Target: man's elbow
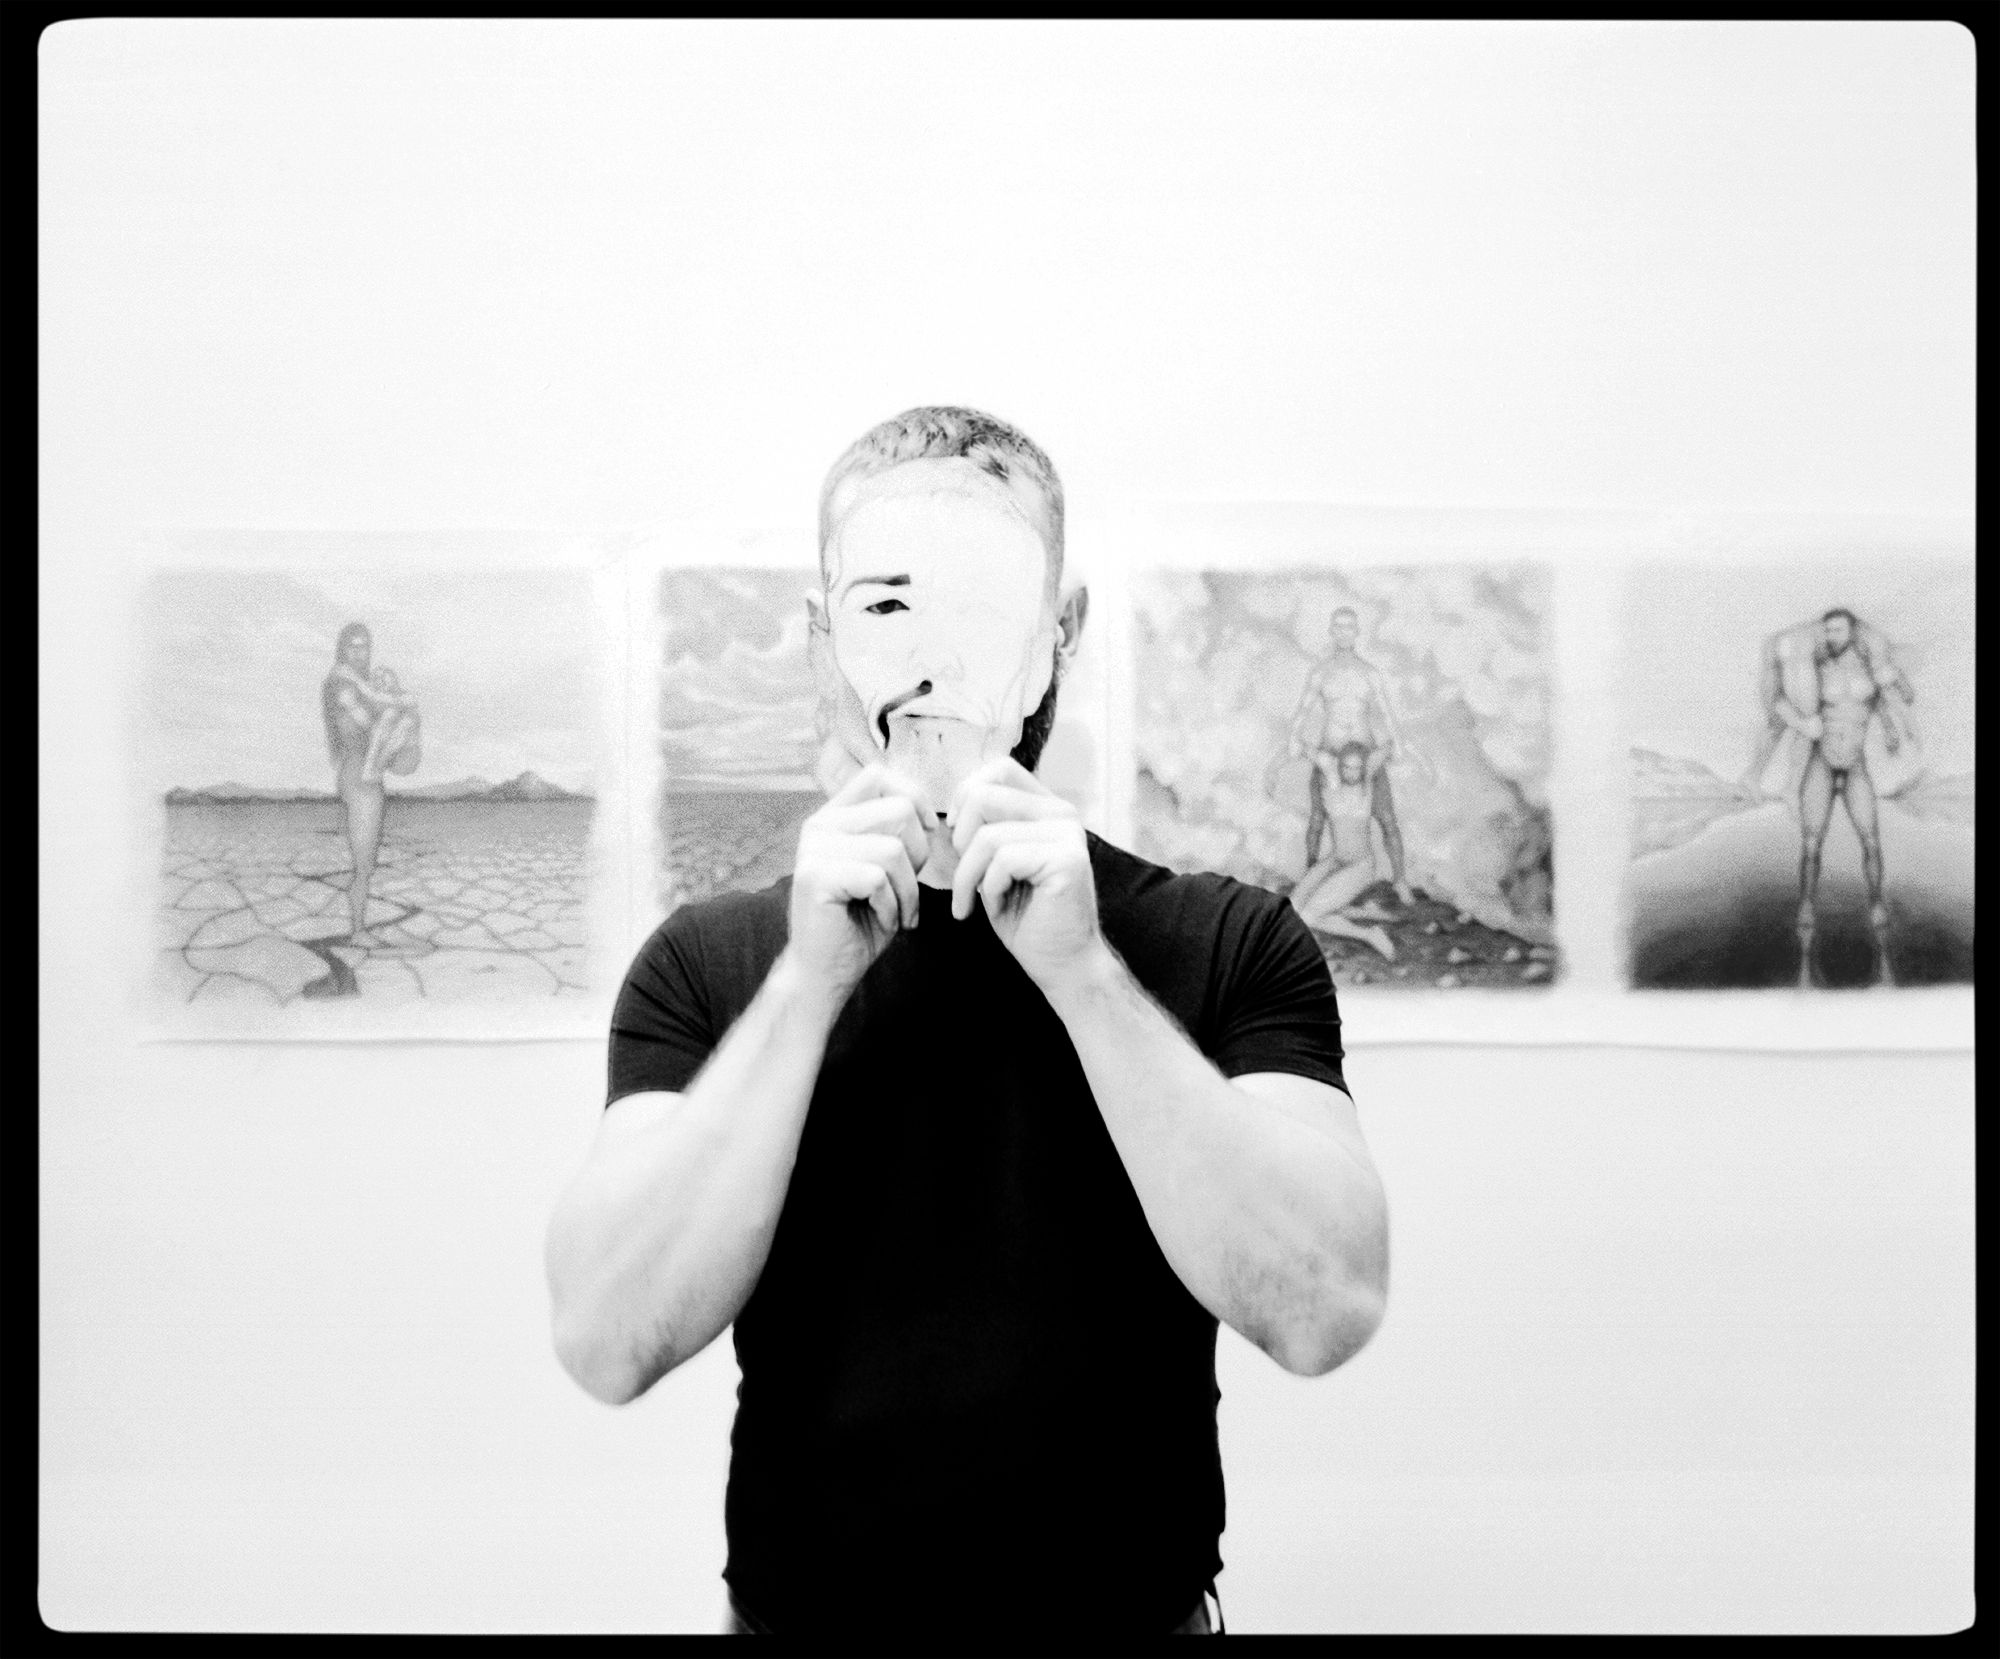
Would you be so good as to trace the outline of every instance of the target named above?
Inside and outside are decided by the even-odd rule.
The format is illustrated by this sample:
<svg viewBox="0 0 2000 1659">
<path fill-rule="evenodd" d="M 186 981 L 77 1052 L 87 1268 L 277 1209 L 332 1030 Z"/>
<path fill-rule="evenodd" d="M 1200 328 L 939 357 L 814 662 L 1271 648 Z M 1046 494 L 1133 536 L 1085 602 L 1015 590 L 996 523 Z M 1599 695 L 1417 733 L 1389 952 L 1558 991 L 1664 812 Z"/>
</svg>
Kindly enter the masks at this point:
<svg viewBox="0 0 2000 1659">
<path fill-rule="evenodd" d="M 559 1228 L 551 1228 L 547 1264 L 551 1311 L 551 1335 L 555 1356 L 565 1372 L 590 1396 L 608 1405 L 623 1405 L 640 1396 L 677 1361 L 647 1367 L 642 1361 L 628 1329 L 609 1309 L 601 1289 L 564 1251 L 565 1238 Z"/>
<path fill-rule="evenodd" d="M 1348 1286 L 1336 1303 L 1280 1335 L 1266 1350 L 1281 1367 L 1293 1375 L 1311 1378 L 1326 1375 L 1354 1357 L 1376 1333 L 1386 1312 L 1386 1288 L 1376 1285 L 1356 1284 Z"/>
<path fill-rule="evenodd" d="M 609 1406 L 623 1406 L 643 1395 L 666 1369 L 649 1374 L 597 1333 L 559 1315 L 552 1324 L 555 1355 L 566 1373 L 591 1397 Z"/>
</svg>

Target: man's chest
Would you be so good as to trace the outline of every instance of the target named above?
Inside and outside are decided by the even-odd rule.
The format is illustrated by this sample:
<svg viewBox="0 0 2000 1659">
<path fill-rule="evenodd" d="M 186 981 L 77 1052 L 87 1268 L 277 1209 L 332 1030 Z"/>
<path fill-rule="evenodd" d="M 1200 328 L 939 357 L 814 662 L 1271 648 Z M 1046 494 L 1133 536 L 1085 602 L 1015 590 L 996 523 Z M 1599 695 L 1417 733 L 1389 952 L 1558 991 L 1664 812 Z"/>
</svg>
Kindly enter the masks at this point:
<svg viewBox="0 0 2000 1659">
<path fill-rule="evenodd" d="M 1873 680 L 1865 668 L 1848 654 L 1828 659 L 1820 663 L 1819 678 L 1822 704 L 1848 704 L 1864 702 L 1872 697 L 1874 690 Z"/>
<path fill-rule="evenodd" d="M 1373 682 L 1367 671 L 1355 665 L 1339 665 L 1323 671 L 1320 682 L 1320 697 L 1327 709 L 1337 714 L 1351 714 L 1359 710 L 1371 700 L 1373 695 Z"/>
</svg>

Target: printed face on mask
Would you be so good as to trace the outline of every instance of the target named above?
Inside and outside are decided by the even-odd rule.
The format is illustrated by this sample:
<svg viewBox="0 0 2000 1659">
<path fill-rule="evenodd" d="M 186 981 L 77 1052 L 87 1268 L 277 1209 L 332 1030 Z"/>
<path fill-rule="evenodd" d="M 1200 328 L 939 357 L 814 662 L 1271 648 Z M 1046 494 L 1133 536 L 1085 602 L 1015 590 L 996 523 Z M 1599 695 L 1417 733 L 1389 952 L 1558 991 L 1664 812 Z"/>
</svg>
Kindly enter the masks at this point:
<svg viewBox="0 0 2000 1659">
<path fill-rule="evenodd" d="M 1000 487 L 988 488 L 972 468 L 911 462 L 873 481 L 844 516 L 829 544 L 823 619 L 826 655 L 844 688 L 841 736 L 857 762 L 884 760 L 920 784 L 936 808 L 945 809 L 962 779 L 985 760 L 1006 755 L 1019 739 L 1024 718 L 1048 691 L 1056 630 L 1046 592 L 1047 556 L 1040 536 Z"/>
</svg>

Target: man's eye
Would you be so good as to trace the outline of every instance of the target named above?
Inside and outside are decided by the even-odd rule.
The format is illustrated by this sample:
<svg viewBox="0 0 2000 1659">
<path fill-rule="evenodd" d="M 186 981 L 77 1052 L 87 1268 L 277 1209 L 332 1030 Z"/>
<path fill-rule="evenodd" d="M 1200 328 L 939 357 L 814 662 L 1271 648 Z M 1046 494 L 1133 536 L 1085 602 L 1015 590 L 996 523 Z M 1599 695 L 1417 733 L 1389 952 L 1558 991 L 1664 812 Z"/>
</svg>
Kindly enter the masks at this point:
<svg viewBox="0 0 2000 1659">
<path fill-rule="evenodd" d="M 904 602 L 895 598 L 887 598 L 868 605 L 864 608 L 869 614 L 884 615 L 909 609 Z"/>
</svg>

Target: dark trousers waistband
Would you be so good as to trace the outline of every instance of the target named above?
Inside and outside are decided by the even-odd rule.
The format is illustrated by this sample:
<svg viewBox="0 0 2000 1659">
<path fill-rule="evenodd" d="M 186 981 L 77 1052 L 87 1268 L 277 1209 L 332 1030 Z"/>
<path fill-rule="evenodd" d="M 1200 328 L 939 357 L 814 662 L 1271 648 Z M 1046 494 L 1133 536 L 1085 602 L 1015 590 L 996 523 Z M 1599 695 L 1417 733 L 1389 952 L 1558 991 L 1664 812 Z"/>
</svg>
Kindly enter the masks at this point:
<svg viewBox="0 0 2000 1659">
<path fill-rule="evenodd" d="M 1168 1631 L 1169 1635 L 1191 1635 L 1216 1634 L 1224 1632 L 1219 1595 L 1212 1583 L 1198 1600 L 1189 1617 Z M 772 1635 L 777 1633 L 744 1604 L 734 1588 L 728 1590 L 730 1617 L 728 1635 Z M 1215 1614 L 1211 1617 L 1209 1605 L 1213 1601 Z"/>
</svg>

